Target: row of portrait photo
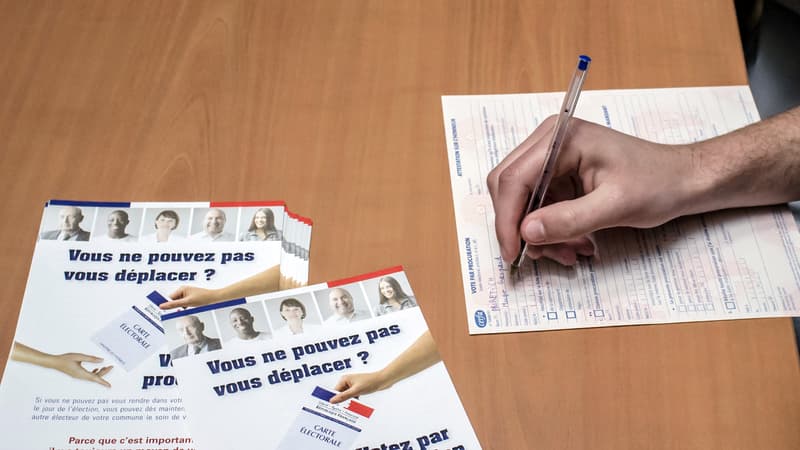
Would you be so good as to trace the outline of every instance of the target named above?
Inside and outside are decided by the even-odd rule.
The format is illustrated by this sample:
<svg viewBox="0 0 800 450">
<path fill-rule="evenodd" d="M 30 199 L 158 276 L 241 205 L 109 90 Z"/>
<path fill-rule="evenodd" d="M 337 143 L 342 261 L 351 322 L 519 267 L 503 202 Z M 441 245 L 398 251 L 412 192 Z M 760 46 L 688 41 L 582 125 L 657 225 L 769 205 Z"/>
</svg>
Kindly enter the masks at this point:
<svg viewBox="0 0 800 450">
<path fill-rule="evenodd" d="M 166 243 L 188 239 L 225 242 L 240 241 L 279 241 L 283 239 L 284 206 L 232 207 L 122 208 L 85 206 L 51 205 L 46 208 L 39 237 L 44 240 L 83 241 L 121 243 Z"/>
<path fill-rule="evenodd" d="M 311 333 L 330 327 L 336 327 L 418 306 L 416 300 L 403 271 L 391 275 L 340 286 L 251 302 L 193 314 L 189 311 L 165 324 L 171 357 L 175 359 L 235 346 L 247 346 L 260 341 L 273 339 L 282 340 L 293 336 Z"/>
</svg>

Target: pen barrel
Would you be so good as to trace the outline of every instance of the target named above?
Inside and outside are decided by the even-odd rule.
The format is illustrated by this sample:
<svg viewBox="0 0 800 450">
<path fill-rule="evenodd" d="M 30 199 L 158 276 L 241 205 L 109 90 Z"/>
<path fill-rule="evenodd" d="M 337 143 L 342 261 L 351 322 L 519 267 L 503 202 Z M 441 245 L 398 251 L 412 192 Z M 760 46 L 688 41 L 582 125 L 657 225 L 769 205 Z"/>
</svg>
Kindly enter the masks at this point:
<svg viewBox="0 0 800 450">
<path fill-rule="evenodd" d="M 528 207 L 528 213 L 542 207 L 550 183 L 554 174 L 555 167 L 563 141 L 566 136 L 571 118 L 578 101 L 587 72 L 590 60 L 587 56 L 581 56 L 577 66 L 572 76 L 561 107 L 548 148 L 540 176 L 532 193 Z"/>
<path fill-rule="evenodd" d="M 591 59 L 587 56 L 581 55 L 566 92 L 549 144 L 540 175 L 530 196 L 526 211 L 523 217 L 542 207 L 555 170 L 556 162 L 572 116 L 574 112 Z M 512 269 L 517 269 L 524 261 L 528 246 L 527 242 L 521 239 L 521 251 L 511 265 Z"/>
<path fill-rule="evenodd" d="M 575 70 L 571 78 L 571 80 L 565 95 L 560 114 L 567 114 L 571 116 L 576 105 L 588 70 L 589 62 L 582 64 L 583 61 L 581 60 Z"/>
</svg>

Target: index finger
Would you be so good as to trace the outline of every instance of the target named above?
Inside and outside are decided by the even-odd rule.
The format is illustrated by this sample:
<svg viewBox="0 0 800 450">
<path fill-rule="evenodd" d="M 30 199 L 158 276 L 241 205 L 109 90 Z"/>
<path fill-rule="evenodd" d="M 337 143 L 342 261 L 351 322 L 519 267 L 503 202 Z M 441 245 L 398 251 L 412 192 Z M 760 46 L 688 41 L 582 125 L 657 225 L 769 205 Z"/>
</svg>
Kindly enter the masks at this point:
<svg viewBox="0 0 800 450">
<path fill-rule="evenodd" d="M 177 308 L 190 306 L 190 299 L 184 299 L 167 301 L 160 304 L 159 308 L 163 310 L 168 310 Z"/>
<path fill-rule="evenodd" d="M 541 122 L 527 138 L 513 149 L 508 155 L 490 171 L 487 177 L 487 185 L 490 195 L 494 201 L 496 192 L 498 187 L 500 173 L 522 155 L 527 152 L 545 135 L 552 131 L 555 124 L 556 116 L 551 116 Z"/>
<path fill-rule="evenodd" d="M 495 215 L 495 226 L 502 257 L 506 262 L 514 259 L 519 251 L 520 243 L 520 233 L 519 226 L 522 218 L 526 211 L 530 196 L 540 175 L 549 136 L 552 132 L 552 126 L 555 122 L 548 119 L 527 139 L 508 156 L 491 174 L 490 189 Z"/>
<path fill-rule="evenodd" d="M 352 385 L 347 387 L 347 389 L 343 390 L 332 397 L 329 401 L 333 404 L 339 403 L 357 396 L 356 389 Z"/>
</svg>

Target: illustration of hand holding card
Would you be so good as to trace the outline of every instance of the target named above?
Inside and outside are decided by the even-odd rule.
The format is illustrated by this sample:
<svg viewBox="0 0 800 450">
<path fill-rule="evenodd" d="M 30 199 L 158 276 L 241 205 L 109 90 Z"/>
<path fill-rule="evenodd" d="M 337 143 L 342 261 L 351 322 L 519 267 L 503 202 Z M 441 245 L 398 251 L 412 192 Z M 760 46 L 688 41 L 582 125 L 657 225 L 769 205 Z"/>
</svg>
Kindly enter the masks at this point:
<svg viewBox="0 0 800 450">
<path fill-rule="evenodd" d="M 276 450 L 295 450 L 301 448 L 305 450 L 318 450 L 336 448 L 352 448 L 355 441 L 372 416 L 374 409 L 354 400 L 335 405 L 328 402 L 336 393 L 330 390 L 317 386 L 312 392 L 310 397 L 305 399 L 297 416 Z"/>
<path fill-rule="evenodd" d="M 111 356 L 127 371 L 131 371 L 142 362 L 157 352 L 165 341 L 164 331 L 160 324 L 160 310 L 157 305 L 166 301 L 164 297 L 154 290 L 147 297 L 150 302 L 143 302 L 139 305 L 134 305 L 124 313 L 113 320 L 92 336 L 91 340 Z"/>
</svg>

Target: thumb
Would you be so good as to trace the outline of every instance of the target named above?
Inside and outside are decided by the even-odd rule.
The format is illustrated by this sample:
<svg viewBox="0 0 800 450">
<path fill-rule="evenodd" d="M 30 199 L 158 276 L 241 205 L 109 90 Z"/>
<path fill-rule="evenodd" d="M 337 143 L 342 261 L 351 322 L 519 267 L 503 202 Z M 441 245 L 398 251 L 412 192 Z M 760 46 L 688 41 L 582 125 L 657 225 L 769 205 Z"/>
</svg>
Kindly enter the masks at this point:
<svg viewBox="0 0 800 450">
<path fill-rule="evenodd" d="M 94 382 L 102 385 L 106 387 L 110 388 L 112 387 L 110 383 L 104 379 L 101 375 L 95 374 L 91 374 L 90 376 L 90 380 Z"/>
<path fill-rule="evenodd" d="M 579 238 L 598 230 L 621 225 L 621 219 L 623 215 L 619 210 L 619 202 L 615 202 L 613 196 L 605 195 L 602 189 L 596 189 L 590 193 L 575 199 L 562 201 L 548 205 L 529 214 L 523 221 L 521 225 L 521 235 L 526 242 L 536 245 L 559 243 Z"/>
</svg>

